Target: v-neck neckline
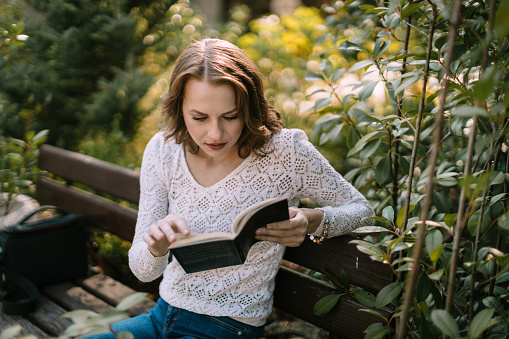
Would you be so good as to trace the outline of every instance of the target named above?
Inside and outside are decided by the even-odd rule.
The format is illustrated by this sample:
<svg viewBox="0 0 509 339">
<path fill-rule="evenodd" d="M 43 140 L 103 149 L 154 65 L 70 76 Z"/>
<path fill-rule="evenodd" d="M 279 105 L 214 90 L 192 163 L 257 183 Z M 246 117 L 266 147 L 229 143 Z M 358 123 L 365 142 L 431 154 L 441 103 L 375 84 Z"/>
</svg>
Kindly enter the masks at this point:
<svg viewBox="0 0 509 339">
<path fill-rule="evenodd" d="M 184 149 L 183 147 L 180 147 L 180 159 L 181 159 L 180 163 L 182 163 L 185 171 L 187 175 L 193 183 L 195 185 L 202 189 L 213 189 L 222 184 L 228 180 L 233 176 L 238 174 L 251 160 L 254 155 L 251 153 L 236 167 L 225 176 L 213 184 L 209 186 L 205 186 L 199 183 L 194 176 L 191 171 L 188 164 Z"/>
</svg>

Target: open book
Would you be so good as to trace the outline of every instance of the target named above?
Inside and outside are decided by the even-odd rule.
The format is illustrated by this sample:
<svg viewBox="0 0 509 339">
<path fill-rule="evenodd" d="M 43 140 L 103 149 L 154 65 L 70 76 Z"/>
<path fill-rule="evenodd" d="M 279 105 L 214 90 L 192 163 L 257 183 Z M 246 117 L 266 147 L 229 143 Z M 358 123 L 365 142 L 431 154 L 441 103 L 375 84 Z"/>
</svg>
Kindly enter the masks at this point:
<svg viewBox="0 0 509 339">
<path fill-rule="evenodd" d="M 235 219 L 232 225 L 232 233 L 217 233 L 191 234 L 187 237 L 177 233 L 177 239 L 169 248 L 171 253 L 178 261 L 187 273 L 193 273 L 206 270 L 235 265 L 243 264 L 252 245 L 258 241 L 255 238 L 255 231 L 269 223 L 281 221 L 289 219 L 288 206 L 288 202 L 286 198 L 273 198 L 256 204 L 249 207 L 242 211 Z"/>
</svg>

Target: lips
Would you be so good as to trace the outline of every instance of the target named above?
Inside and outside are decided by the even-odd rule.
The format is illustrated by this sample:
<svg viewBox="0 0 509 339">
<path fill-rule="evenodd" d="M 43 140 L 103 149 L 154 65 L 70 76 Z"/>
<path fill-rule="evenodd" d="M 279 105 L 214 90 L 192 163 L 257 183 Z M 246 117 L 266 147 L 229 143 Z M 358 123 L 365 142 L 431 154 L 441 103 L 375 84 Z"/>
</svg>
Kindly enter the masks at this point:
<svg viewBox="0 0 509 339">
<path fill-rule="evenodd" d="M 226 143 L 208 143 L 206 144 L 210 149 L 215 150 L 220 150 L 225 147 Z"/>
</svg>

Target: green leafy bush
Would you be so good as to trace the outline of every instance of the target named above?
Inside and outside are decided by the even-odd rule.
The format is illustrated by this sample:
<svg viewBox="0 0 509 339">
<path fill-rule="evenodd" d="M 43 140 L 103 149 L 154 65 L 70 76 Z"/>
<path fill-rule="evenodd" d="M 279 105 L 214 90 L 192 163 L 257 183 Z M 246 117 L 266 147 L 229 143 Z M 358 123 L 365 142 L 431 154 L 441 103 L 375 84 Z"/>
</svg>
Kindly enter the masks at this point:
<svg viewBox="0 0 509 339">
<path fill-rule="evenodd" d="M 508 132 L 509 83 L 508 66 L 509 55 L 508 24 L 503 18 L 509 12 L 509 6 L 503 1 L 465 3 L 460 10 L 459 2 L 419 2 L 402 1 L 373 5 L 350 1 L 338 2 L 324 8 L 329 31 L 333 35 L 337 51 L 322 57 L 319 70 L 308 73 L 307 79 L 325 90 L 326 95 L 315 99 L 313 108 L 322 114 L 313 128 L 317 142 L 346 150 L 346 157 L 342 167 L 346 178 L 370 199 L 377 212 L 379 226 L 362 228 L 355 231 L 365 239 L 355 241 L 359 250 L 391 266 L 398 280 L 370 298 L 354 293 L 367 307 L 393 307 L 396 311 L 394 316 L 368 328 L 366 338 L 385 336 L 424 338 L 441 336 L 476 338 L 482 334 L 489 338 L 502 338 L 508 335 L 509 281 L 508 207 L 509 181 Z M 348 92 L 343 91 L 345 83 L 351 88 Z"/>
<path fill-rule="evenodd" d="M 7 199 L 1 199 L 4 205 L 0 206 L 3 211 L 8 214 L 12 199 L 17 195 L 22 194 L 27 195 L 33 198 L 35 191 L 35 183 L 38 177 L 45 174 L 37 168 L 38 152 L 38 147 L 45 142 L 48 132 L 49 131 L 45 130 L 38 133 L 32 132 L 27 133 L 25 140 L 11 138 L 7 138 L 0 136 L 0 195 L 5 195 Z"/>
</svg>

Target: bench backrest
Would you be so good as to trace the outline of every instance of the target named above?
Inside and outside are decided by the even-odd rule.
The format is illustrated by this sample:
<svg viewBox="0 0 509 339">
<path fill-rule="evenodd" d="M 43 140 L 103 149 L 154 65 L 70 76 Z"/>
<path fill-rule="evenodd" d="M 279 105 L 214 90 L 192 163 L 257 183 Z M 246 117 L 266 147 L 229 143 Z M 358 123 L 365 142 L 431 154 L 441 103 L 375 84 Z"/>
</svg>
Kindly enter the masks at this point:
<svg viewBox="0 0 509 339">
<path fill-rule="evenodd" d="M 128 240 L 132 240 L 138 211 L 98 195 L 104 195 L 132 203 L 137 205 L 139 197 L 139 173 L 87 156 L 48 145 L 44 145 L 40 147 L 39 167 L 64 180 L 65 184 L 60 181 L 48 178 L 42 178 L 37 182 L 36 198 L 40 203 L 59 206 L 71 212 L 82 215 L 95 225 L 111 233 Z M 352 297 L 345 296 L 330 312 L 322 316 L 313 315 L 314 304 L 321 298 L 336 291 L 329 284 L 293 269 L 282 267 L 277 276 L 275 295 L 275 306 L 297 317 L 327 330 L 344 338 L 355 338 L 364 337 L 363 332 L 371 323 L 380 322 L 381 318 L 369 312 L 358 312 L 366 308 Z M 317 272 L 329 272 L 338 277 L 343 269 L 350 277 L 351 283 L 375 294 L 394 279 L 390 266 L 372 260 L 349 242 L 352 238 L 348 235 L 327 240 L 321 245 L 316 245 L 307 239 L 299 248 L 287 248 L 285 256 L 286 260 Z M 376 309 L 382 316 L 390 317 L 391 311 L 384 309 Z"/>
</svg>

